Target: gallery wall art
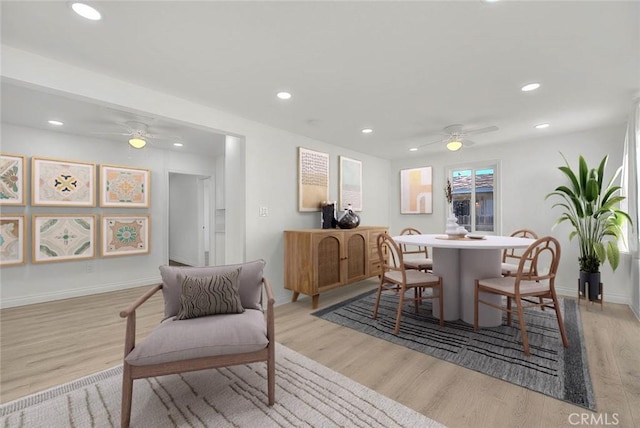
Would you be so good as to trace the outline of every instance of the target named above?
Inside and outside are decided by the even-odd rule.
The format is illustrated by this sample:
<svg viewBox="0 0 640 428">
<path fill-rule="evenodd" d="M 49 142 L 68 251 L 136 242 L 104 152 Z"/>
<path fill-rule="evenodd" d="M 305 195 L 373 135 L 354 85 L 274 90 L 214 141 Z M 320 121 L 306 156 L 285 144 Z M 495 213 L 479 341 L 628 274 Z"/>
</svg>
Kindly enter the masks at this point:
<svg viewBox="0 0 640 428">
<path fill-rule="evenodd" d="M 0 205 L 10 205 L 21 206 L 25 205 L 25 194 L 26 172 L 25 168 L 26 164 L 25 156 L 1 153 L 0 156 Z"/>
<path fill-rule="evenodd" d="M 96 215 L 68 214 L 61 214 L 41 215 L 32 215 L 32 263 L 42 263 L 86 259 L 95 257 Z"/>
<path fill-rule="evenodd" d="M 8 215 L 2 214 L 0 217 L 0 267 L 25 264 L 26 259 L 26 219 L 24 215 Z"/>
<path fill-rule="evenodd" d="M 432 167 L 423 167 L 401 170 L 400 175 L 401 214 L 431 214 L 433 211 L 432 202 L 433 196 Z"/>
<path fill-rule="evenodd" d="M 102 215 L 101 220 L 101 235 L 102 239 L 101 250 L 101 255 L 105 257 L 116 256 L 124 256 L 149 253 L 150 223 L 150 219 L 149 215 L 122 215 Z"/>
<path fill-rule="evenodd" d="M 146 169 L 135 168 L 102 164 L 100 167 L 100 207 L 148 208 L 150 203 L 150 171 Z"/>
<path fill-rule="evenodd" d="M 32 200 L 31 205 L 37 206 L 95 207 L 95 164 L 92 163 L 33 157 L 32 162 Z"/>
<path fill-rule="evenodd" d="M 340 156 L 339 163 L 339 205 L 338 209 L 346 209 L 350 203 L 353 211 L 362 211 L 362 162 L 358 160 L 352 159 L 344 156 Z"/>
<path fill-rule="evenodd" d="M 329 155 L 325 153 L 299 147 L 298 170 L 299 211 L 320 211 L 322 202 L 329 200 Z"/>
</svg>

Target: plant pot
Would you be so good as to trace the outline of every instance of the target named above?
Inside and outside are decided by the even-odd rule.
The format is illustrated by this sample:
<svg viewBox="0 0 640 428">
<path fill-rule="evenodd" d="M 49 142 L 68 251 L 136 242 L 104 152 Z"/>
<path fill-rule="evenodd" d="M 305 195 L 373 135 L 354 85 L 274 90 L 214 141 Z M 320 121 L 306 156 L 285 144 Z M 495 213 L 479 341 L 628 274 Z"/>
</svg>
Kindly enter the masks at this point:
<svg viewBox="0 0 640 428">
<path fill-rule="evenodd" d="M 600 288 L 601 272 L 590 272 L 580 271 L 580 277 L 579 286 L 580 294 L 586 298 L 587 294 L 590 301 L 594 301 L 599 300 L 600 292 Z"/>
</svg>

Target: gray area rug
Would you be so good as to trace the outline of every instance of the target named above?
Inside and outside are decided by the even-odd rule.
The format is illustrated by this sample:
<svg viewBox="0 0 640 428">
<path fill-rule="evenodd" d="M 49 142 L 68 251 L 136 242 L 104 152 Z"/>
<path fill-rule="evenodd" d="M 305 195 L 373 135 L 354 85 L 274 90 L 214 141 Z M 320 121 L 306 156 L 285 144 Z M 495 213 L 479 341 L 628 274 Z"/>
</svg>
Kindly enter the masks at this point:
<svg viewBox="0 0 640 428">
<path fill-rule="evenodd" d="M 313 313 L 318 317 L 432 356 L 553 397 L 590 410 L 596 410 L 583 336 L 579 310 L 575 300 L 559 299 L 569 343 L 569 348 L 563 348 L 554 311 L 547 309 L 532 308 L 525 311 L 526 321 L 531 357 L 524 356 L 517 317 L 513 318 L 511 327 L 507 326 L 505 316 L 501 327 L 481 328 L 477 333 L 473 331 L 473 326 L 461 321 L 448 321 L 441 328 L 431 312 L 431 301 L 423 302 L 416 316 L 412 302 L 405 304 L 398 336 L 393 333 L 397 308 L 397 296 L 383 292 L 377 320 L 372 319 L 375 296 L 375 290 Z"/>
<path fill-rule="evenodd" d="M 444 427 L 435 421 L 279 344 L 276 348 L 276 404 L 270 408 L 266 404 L 266 363 L 260 363 L 138 380 L 134 381 L 134 391 L 131 426 L 148 428 L 173 427 L 234 427 L 238 428 L 275 427 Z M 122 365 L 0 406 L 0 427 L 54 428 L 71 427 L 120 427 Z"/>
</svg>

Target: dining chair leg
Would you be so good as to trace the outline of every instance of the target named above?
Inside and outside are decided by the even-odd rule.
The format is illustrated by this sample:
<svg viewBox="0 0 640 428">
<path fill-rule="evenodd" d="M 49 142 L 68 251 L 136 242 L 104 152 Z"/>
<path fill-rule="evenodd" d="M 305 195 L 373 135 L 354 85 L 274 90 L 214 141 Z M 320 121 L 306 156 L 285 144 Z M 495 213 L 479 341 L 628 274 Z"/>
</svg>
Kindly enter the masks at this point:
<svg viewBox="0 0 640 428">
<path fill-rule="evenodd" d="M 376 301 L 374 307 L 372 319 L 376 320 L 378 311 L 381 295 L 383 284 L 384 279 L 382 277 L 378 288 L 376 296 Z"/>
<path fill-rule="evenodd" d="M 404 302 L 404 288 L 401 288 L 399 292 L 399 300 L 396 318 L 396 322 L 394 332 L 397 335 L 399 332 L 401 316 L 402 316 L 402 310 Z"/>
<path fill-rule="evenodd" d="M 530 355 L 529 344 L 527 335 L 526 326 L 522 304 L 521 300 L 518 296 L 514 299 L 516 300 L 517 312 L 518 317 L 520 326 L 521 334 L 524 349 L 524 353 L 527 357 Z"/>
<path fill-rule="evenodd" d="M 565 348 L 569 346 L 563 321 L 558 302 L 557 298 L 555 294 L 556 293 L 552 293 L 552 298 L 554 303 L 554 307 L 556 314 L 557 320 L 559 327 L 563 344 Z"/>
<path fill-rule="evenodd" d="M 510 326 L 511 326 L 512 316 L 512 309 L 511 311 L 512 306 L 512 302 L 511 297 L 507 296 L 507 325 Z"/>
</svg>

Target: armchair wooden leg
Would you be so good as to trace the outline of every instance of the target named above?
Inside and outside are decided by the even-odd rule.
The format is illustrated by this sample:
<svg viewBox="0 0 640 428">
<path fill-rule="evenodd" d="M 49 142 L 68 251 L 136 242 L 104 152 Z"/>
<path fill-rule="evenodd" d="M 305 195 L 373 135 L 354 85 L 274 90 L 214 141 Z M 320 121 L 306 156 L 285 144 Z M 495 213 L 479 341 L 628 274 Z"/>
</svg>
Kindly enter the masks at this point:
<svg viewBox="0 0 640 428">
<path fill-rule="evenodd" d="M 268 405 L 273 406 L 275 402 L 275 375 L 276 377 L 275 368 L 275 351 L 274 344 L 270 344 L 271 348 L 269 352 L 269 358 L 267 362 L 267 370 L 268 392 Z"/>
<path fill-rule="evenodd" d="M 125 362 L 123 366 L 123 381 L 122 394 L 121 417 L 121 428 L 128 428 L 130 423 L 132 400 L 133 384 L 133 380 L 131 376 L 131 372 L 130 365 Z"/>
</svg>

